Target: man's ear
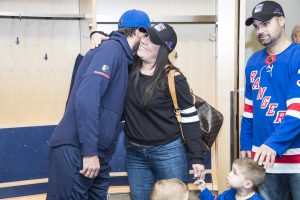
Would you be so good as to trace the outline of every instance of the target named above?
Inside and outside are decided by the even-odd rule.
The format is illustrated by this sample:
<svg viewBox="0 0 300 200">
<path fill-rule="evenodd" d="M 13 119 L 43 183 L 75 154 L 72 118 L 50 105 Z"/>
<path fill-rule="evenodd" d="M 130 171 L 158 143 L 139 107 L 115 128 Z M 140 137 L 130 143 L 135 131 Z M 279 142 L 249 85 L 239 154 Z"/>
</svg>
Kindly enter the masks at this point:
<svg viewBox="0 0 300 200">
<path fill-rule="evenodd" d="M 135 33 L 135 37 L 136 35 L 139 39 L 141 37 L 141 33 L 138 28 L 137 30 L 136 28 Z"/>
<path fill-rule="evenodd" d="M 246 182 L 245 180 L 244 187 L 244 188 L 249 189 L 253 188 L 253 184 L 254 185 L 252 181 L 248 180 Z"/>
<path fill-rule="evenodd" d="M 280 16 L 278 20 L 279 20 L 279 22 L 280 26 L 284 27 L 285 25 L 285 17 L 281 16 Z"/>
</svg>

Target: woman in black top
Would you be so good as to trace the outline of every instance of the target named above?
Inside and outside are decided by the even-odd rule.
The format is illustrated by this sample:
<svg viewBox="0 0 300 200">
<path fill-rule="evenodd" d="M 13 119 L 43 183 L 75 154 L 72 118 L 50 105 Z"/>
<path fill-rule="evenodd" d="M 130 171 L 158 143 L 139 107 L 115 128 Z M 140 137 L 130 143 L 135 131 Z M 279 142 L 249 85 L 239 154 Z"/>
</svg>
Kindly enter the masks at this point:
<svg viewBox="0 0 300 200">
<path fill-rule="evenodd" d="M 177 37 L 175 32 L 172 27 L 167 24 L 159 23 L 148 29 L 141 28 L 139 29 L 142 33 L 141 41 L 137 53 L 138 56 L 134 63 L 134 68 L 130 75 L 129 83 L 125 103 L 125 131 L 128 141 L 126 160 L 131 196 L 133 200 L 149 200 L 150 192 L 155 182 L 162 179 L 177 178 L 187 183 L 188 182 L 189 158 L 192 163 L 193 168 L 195 172 L 195 177 L 202 177 L 204 174 L 204 166 L 200 125 L 199 120 L 193 101 L 186 78 L 179 71 L 175 75 L 176 93 L 182 117 L 182 126 L 185 136 L 187 144 L 183 145 L 180 135 L 179 127 L 175 116 L 172 102 L 168 87 L 167 78 L 170 69 L 178 69 L 172 65 L 168 57 L 169 53 L 175 48 L 177 41 Z"/>
</svg>

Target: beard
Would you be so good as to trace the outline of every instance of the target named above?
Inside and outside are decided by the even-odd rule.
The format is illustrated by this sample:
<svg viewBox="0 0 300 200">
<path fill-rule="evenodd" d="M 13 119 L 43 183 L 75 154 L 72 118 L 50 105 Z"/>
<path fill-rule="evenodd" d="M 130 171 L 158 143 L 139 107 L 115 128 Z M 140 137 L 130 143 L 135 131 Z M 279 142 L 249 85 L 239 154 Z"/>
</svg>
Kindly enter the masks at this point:
<svg viewBox="0 0 300 200">
<path fill-rule="evenodd" d="M 273 43 L 273 40 L 271 36 L 269 35 L 258 35 L 257 38 L 259 42 L 262 46 L 267 46 Z"/>
<path fill-rule="evenodd" d="M 281 36 L 281 33 L 275 33 L 273 34 L 261 34 L 257 35 L 257 38 L 259 42 L 262 46 L 269 47 L 275 45 L 277 41 Z"/>
</svg>

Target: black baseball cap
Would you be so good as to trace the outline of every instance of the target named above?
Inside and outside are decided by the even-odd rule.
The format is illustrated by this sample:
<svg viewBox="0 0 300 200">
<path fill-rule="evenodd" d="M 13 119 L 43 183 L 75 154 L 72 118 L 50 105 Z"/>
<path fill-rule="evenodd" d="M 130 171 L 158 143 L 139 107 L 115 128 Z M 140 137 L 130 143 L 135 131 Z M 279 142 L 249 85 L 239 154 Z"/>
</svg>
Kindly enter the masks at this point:
<svg viewBox="0 0 300 200">
<path fill-rule="evenodd" d="M 162 45 L 166 47 L 169 53 L 173 51 L 177 43 L 177 36 L 173 28 L 169 25 L 165 23 L 159 23 L 149 28 L 140 27 L 139 30 L 142 32 L 147 32 L 151 42 L 157 45 Z"/>
<path fill-rule="evenodd" d="M 250 26 L 253 22 L 254 19 L 265 22 L 270 20 L 271 19 L 275 16 L 281 17 L 280 16 L 286 17 L 285 16 L 283 10 L 280 4 L 276 2 L 272 1 L 263 1 L 255 6 L 252 12 L 252 16 L 248 18 L 245 22 L 246 27 L 247 26 Z"/>
</svg>

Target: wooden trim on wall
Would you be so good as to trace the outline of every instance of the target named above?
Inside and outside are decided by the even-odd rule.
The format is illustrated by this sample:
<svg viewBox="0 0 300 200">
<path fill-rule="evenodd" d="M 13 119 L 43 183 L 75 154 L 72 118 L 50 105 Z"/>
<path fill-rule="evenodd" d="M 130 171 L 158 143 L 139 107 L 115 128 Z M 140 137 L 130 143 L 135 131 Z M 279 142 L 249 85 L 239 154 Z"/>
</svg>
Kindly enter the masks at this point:
<svg viewBox="0 0 300 200">
<path fill-rule="evenodd" d="M 80 14 L 84 14 L 86 16 L 85 19 L 81 20 L 80 21 L 80 53 L 84 55 L 90 48 L 90 34 L 91 32 L 96 30 L 96 0 L 92 0 L 88 1 L 84 0 L 79 0 L 79 12 Z"/>
<path fill-rule="evenodd" d="M 217 86 L 217 98 L 216 96 L 217 104 L 217 108 L 223 113 L 224 117 L 224 122 L 221 129 L 220 133 L 217 139 L 217 160 L 218 192 L 221 193 L 228 188 L 226 178 L 231 168 L 231 159 L 230 144 L 231 146 L 230 135 L 231 127 L 230 119 L 231 115 L 230 110 L 231 110 L 230 105 L 231 107 L 230 96 L 232 91 L 236 91 L 236 74 L 238 63 L 237 65 L 238 41 L 238 0 L 230 0 L 226 1 L 218 1 L 217 9 L 218 21 L 218 35 L 217 42 L 218 40 L 217 57 Z"/>
<path fill-rule="evenodd" d="M 217 16 L 215 15 L 170 15 L 166 16 L 150 16 L 150 21 L 153 23 L 161 22 L 177 24 L 179 23 L 196 24 L 213 24 L 217 23 Z M 97 15 L 96 18 L 97 24 L 117 24 L 120 16 L 112 15 Z"/>
<path fill-rule="evenodd" d="M 40 194 L 36 195 L 32 195 L 17 197 L 2 199 L 5 200 L 45 200 L 46 198 L 46 194 Z M 108 193 L 110 194 L 114 194 L 129 193 L 130 191 L 129 186 L 111 186 L 109 189 Z M 199 189 L 193 184 L 188 184 L 188 189 L 191 191 L 198 191 Z M 207 184 L 207 188 L 210 190 L 212 190 L 212 186 L 211 184 Z"/>
<path fill-rule="evenodd" d="M 46 183 L 48 182 L 48 178 L 41 178 L 43 179 L 38 179 L 24 180 L 20 181 L 8 182 L 0 183 L 0 190 L 1 188 L 14 187 L 19 186 L 30 185 L 37 184 Z M 110 177 L 125 177 L 127 176 L 127 172 L 111 172 L 110 175 Z M 205 170 L 206 173 L 212 173 L 212 170 Z M 193 170 L 190 170 L 189 174 L 193 174 Z"/>
</svg>

